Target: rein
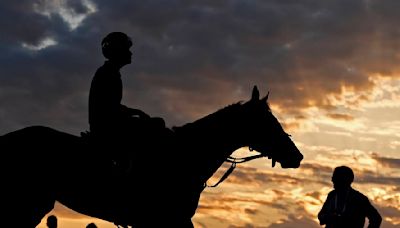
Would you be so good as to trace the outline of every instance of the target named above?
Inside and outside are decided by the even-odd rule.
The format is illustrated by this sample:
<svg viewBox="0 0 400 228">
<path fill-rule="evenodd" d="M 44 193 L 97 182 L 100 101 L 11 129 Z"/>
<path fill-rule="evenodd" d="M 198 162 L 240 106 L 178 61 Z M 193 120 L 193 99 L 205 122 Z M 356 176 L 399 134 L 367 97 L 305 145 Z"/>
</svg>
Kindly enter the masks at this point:
<svg viewBox="0 0 400 228">
<path fill-rule="evenodd" d="M 268 156 L 264 154 L 257 154 L 259 155 L 254 155 L 246 157 L 241 158 L 237 158 L 230 156 L 224 161 L 232 163 L 231 164 L 231 165 L 229 169 L 228 169 L 220 179 L 218 182 L 213 185 L 209 185 L 205 182 L 203 186 L 204 188 L 208 187 L 210 188 L 214 188 L 218 186 L 221 183 L 232 173 L 236 166 L 236 164 L 241 163 L 247 162 L 249 161 L 263 157 L 264 157 Z"/>
</svg>

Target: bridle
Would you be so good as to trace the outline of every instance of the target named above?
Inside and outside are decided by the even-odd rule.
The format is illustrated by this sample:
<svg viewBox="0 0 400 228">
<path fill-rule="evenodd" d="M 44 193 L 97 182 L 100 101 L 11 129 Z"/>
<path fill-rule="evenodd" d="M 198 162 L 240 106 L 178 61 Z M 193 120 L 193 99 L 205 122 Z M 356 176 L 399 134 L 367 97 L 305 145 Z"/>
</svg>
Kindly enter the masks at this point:
<svg viewBox="0 0 400 228">
<path fill-rule="evenodd" d="M 256 159 L 264 157 L 266 157 L 270 158 L 271 156 L 267 154 L 261 153 L 259 154 L 245 157 L 239 158 L 237 158 L 230 156 L 224 161 L 231 163 L 231 165 L 229 168 L 220 179 L 219 181 L 212 185 L 208 185 L 206 182 L 203 184 L 203 188 L 210 187 L 210 188 L 214 188 L 218 186 L 221 183 L 233 172 L 236 167 L 236 164 L 243 163 Z M 253 151 L 252 147 L 249 147 L 249 151 Z M 274 159 L 273 162 L 274 164 Z"/>
<path fill-rule="evenodd" d="M 265 152 L 260 154 L 239 158 L 237 158 L 230 156 L 225 159 L 225 161 L 231 163 L 231 165 L 228 169 L 220 179 L 219 181 L 212 185 L 208 185 L 206 180 L 203 184 L 203 188 L 209 187 L 212 188 L 216 187 L 221 183 L 233 172 L 236 167 L 236 164 L 247 162 L 256 159 L 264 157 L 268 157 L 268 159 L 272 159 L 272 167 L 274 167 L 277 161 L 275 157 L 270 153 L 265 153 Z M 249 150 L 252 151 L 256 147 L 250 146 L 249 145 Z M 263 100 L 265 99 L 265 101 L 268 99 L 269 91 L 267 95 Z M 290 135 L 286 133 L 284 134 L 287 134 L 290 138 Z"/>
</svg>

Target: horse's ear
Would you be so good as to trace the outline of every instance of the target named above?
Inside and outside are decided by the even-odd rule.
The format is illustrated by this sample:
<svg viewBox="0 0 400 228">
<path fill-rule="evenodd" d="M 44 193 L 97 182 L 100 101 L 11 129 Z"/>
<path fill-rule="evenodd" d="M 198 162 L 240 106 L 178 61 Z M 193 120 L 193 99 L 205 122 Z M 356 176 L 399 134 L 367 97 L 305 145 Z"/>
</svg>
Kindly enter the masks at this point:
<svg viewBox="0 0 400 228">
<path fill-rule="evenodd" d="M 257 87 L 258 86 L 254 86 L 253 88 L 251 100 L 259 100 L 259 91 Z"/>
<path fill-rule="evenodd" d="M 263 102 L 267 102 L 269 95 L 269 90 L 267 94 L 267 95 L 261 99 Z"/>
</svg>

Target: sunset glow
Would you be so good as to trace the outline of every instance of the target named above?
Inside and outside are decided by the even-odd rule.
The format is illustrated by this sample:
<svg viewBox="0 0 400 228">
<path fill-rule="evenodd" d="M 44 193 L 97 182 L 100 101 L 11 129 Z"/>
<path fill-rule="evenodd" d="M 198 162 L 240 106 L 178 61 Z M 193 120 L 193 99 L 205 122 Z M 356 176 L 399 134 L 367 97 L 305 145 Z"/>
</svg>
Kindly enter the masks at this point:
<svg viewBox="0 0 400 228">
<path fill-rule="evenodd" d="M 9 0 L 0 2 L 1 26 L 3 30 L 0 39 L 1 60 L 0 65 L 0 135 L 31 125 L 42 125 L 76 135 L 88 129 L 88 96 L 90 83 L 95 71 L 104 61 L 100 47 L 101 39 L 111 31 L 122 31 L 132 36 L 132 63 L 121 70 L 124 87 L 123 104 L 141 109 L 153 116 L 163 117 L 169 128 L 191 122 L 231 104 L 250 99 L 252 86 L 258 85 L 262 97 L 269 92 L 268 100 L 271 110 L 304 156 L 301 166 L 296 169 L 271 168 L 271 160 L 263 158 L 238 165 L 230 177 L 217 188 L 206 188 L 202 193 L 197 211 L 192 220 L 196 228 L 313 228 L 320 227 L 317 215 L 332 187 L 331 178 L 334 167 L 344 165 L 351 167 L 356 175 L 352 187 L 366 195 L 383 217 L 382 228 L 400 228 L 400 18 L 398 1 L 389 0 L 285 1 L 152 1 L 105 1 L 101 0 L 13 1 Z M 54 209 L 43 218 L 38 228 L 46 228 L 46 217 L 51 214 L 57 215 L 60 228 L 84 227 L 93 221 L 101 228 L 115 227 L 114 223 L 79 213 L 56 202 Z M 209 185 L 217 182 L 231 164 L 226 163 L 207 181 Z M 252 155 L 248 148 L 241 148 L 232 154 L 237 157 Z M 108 183 L 98 183 L 99 189 Z"/>
</svg>

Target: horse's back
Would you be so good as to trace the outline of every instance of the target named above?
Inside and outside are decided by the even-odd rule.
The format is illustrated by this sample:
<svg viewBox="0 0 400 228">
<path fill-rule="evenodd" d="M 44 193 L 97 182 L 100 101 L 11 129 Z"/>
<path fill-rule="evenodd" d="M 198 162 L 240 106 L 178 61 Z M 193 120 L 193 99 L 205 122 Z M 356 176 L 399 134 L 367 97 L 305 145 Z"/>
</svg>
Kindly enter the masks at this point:
<svg viewBox="0 0 400 228">
<path fill-rule="evenodd" d="M 14 131 L 10 132 L 1 136 L 0 137 L 0 141 L 1 145 L 10 146 L 14 145 L 14 147 L 16 142 L 21 146 L 30 146 L 25 143 L 34 144 L 41 143 L 52 144 L 56 144 L 62 139 L 63 141 L 68 140 L 74 141 L 79 137 L 63 132 L 59 131 L 49 127 L 43 126 L 30 126 Z"/>
<path fill-rule="evenodd" d="M 44 126 L 31 126 L 0 136 L 0 160 L 5 164 L 0 175 L 6 178 L 9 188 L 9 196 L 18 197 L 28 189 L 29 194 L 23 200 L 33 199 L 38 195 L 51 196 L 56 195 L 58 201 L 82 213 L 112 221 L 116 213 L 127 219 L 122 215 L 129 214 L 138 215 L 140 221 L 148 221 L 148 217 L 143 216 L 143 211 L 152 211 L 155 204 L 160 211 L 166 211 L 171 209 L 169 205 L 174 204 L 176 208 L 169 213 L 170 217 L 177 217 L 187 213 L 185 217 L 190 218 L 196 208 L 200 191 L 191 184 L 191 176 L 185 174 L 190 166 L 180 160 L 189 156 L 184 146 L 175 142 L 175 133 L 169 132 L 159 140 L 156 136 L 152 142 L 141 142 L 146 146 L 137 146 L 140 140 L 131 140 L 136 146 L 125 149 L 131 153 L 132 165 L 121 172 L 105 164 L 100 155 L 99 146 L 90 146 L 84 137 L 79 137 Z M 100 209 L 106 206 L 114 211 L 104 211 Z M 107 184 L 98 189 L 98 183 L 102 182 Z M 116 153 L 116 150 L 110 150 L 105 153 Z M 53 173 L 56 177 L 52 177 L 48 173 Z M 171 188 L 171 186 L 179 186 L 179 188 Z M 178 197 L 184 199 L 177 202 Z M 186 213 L 187 208 L 193 209 Z M 117 189 L 116 186 L 124 186 Z M 132 184 L 126 184 L 132 181 Z"/>
<path fill-rule="evenodd" d="M 67 159 L 65 155 L 70 152 L 81 145 L 80 137 L 76 136 L 53 129 L 49 127 L 41 126 L 29 126 L 0 136 L 0 157 L 3 169 L 16 173 L 19 172 L 29 176 L 30 173 L 41 173 L 45 174 L 50 169 L 55 168 L 61 164 L 57 163 L 62 159 Z"/>
</svg>

